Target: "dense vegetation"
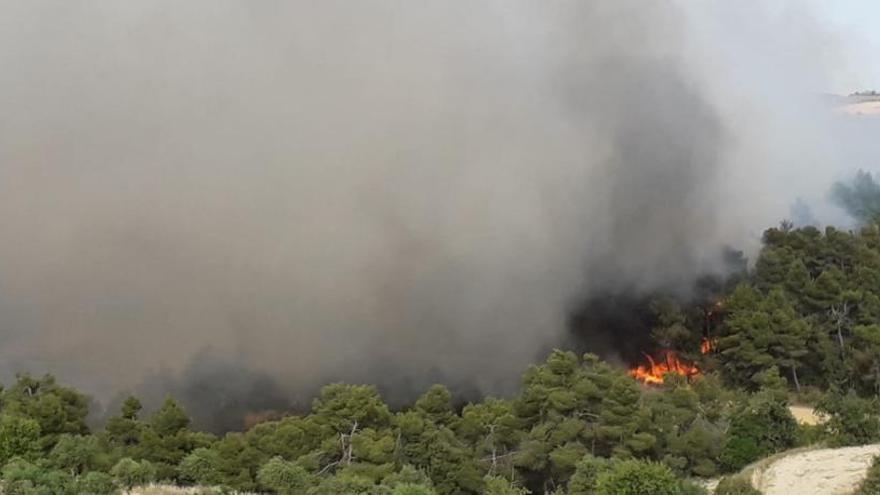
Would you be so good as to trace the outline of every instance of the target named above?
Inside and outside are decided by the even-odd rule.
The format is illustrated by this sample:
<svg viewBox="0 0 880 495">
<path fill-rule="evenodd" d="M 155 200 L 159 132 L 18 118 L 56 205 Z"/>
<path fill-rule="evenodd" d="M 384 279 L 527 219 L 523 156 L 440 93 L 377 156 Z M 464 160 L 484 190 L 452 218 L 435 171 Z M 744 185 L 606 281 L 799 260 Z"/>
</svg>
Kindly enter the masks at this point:
<svg viewBox="0 0 880 495">
<path fill-rule="evenodd" d="M 509 398 L 490 398 L 455 409 L 451 393 L 440 384 L 430 388 L 410 407 L 392 411 L 372 385 L 331 384 L 323 388 L 308 413 L 261 423 L 248 430 L 218 436 L 193 430 L 185 410 L 171 397 L 154 413 L 144 416 L 139 399 L 130 396 L 100 430 L 90 431 L 86 424 L 88 401 L 80 392 L 58 385 L 53 377 L 21 376 L 0 394 L 0 460 L 4 494 L 104 494 L 155 481 L 284 494 L 382 494 L 405 495 L 485 493 L 495 495 L 534 493 L 623 495 L 703 493 L 686 479 L 731 473 L 764 456 L 796 445 L 819 442 L 842 446 L 880 440 L 880 237 L 872 191 L 861 186 L 835 192 L 843 199 L 860 193 L 868 199 L 852 203 L 864 225 L 855 231 L 783 225 L 765 232 L 763 248 L 751 272 L 736 272 L 725 280 L 706 282 L 693 300 L 658 299 L 653 305 L 656 348 L 672 351 L 696 363 L 703 373 L 692 377 L 669 375 L 660 387 L 643 386 L 624 370 L 592 356 L 557 350 L 524 372 L 520 394 Z M 810 402 L 830 418 L 823 426 L 797 426 L 787 406 L 792 399 Z M 732 477 L 722 484 L 723 493 L 751 493 L 743 481 Z M 701 342 L 711 348 L 701 354 Z M 876 472 L 865 486 L 875 484 Z"/>
</svg>

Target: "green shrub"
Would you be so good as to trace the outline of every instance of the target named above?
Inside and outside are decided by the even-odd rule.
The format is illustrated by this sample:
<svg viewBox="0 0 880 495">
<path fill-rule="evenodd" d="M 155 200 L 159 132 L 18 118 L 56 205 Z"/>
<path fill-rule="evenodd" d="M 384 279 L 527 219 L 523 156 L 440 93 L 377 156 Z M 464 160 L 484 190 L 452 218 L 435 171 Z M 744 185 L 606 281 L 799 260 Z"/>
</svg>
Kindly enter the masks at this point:
<svg viewBox="0 0 880 495">
<path fill-rule="evenodd" d="M 659 463 L 637 460 L 627 460 L 613 463 L 610 469 L 599 474 L 596 485 L 598 495 L 682 495 L 681 482 L 669 467 Z"/>
<path fill-rule="evenodd" d="M 73 495 L 77 493 L 74 489 L 74 482 L 69 473 L 54 469 L 44 464 L 34 464 L 22 459 L 14 459 L 3 467 L 2 476 L 4 481 L 3 488 L 3 495 Z"/>
<path fill-rule="evenodd" d="M 309 484 L 309 474 L 301 467 L 293 463 L 284 460 L 280 457 L 275 457 L 264 464 L 260 469 L 257 476 L 258 482 L 265 488 L 272 490 L 281 495 L 291 495 L 305 491 Z"/>
<path fill-rule="evenodd" d="M 87 473 L 76 480 L 75 486 L 77 495 L 113 495 L 119 493 L 113 479 L 110 475 L 102 472 L 93 471 Z"/>
<path fill-rule="evenodd" d="M 681 495 L 708 495 L 709 493 L 707 489 L 703 486 L 693 481 L 689 480 L 684 480 L 681 485 Z"/>
<path fill-rule="evenodd" d="M 395 488 L 391 491 L 391 495 L 436 495 L 435 491 L 431 486 L 423 484 L 402 483 L 395 486 Z"/>
<path fill-rule="evenodd" d="M 596 457 L 587 453 L 576 465 L 575 472 L 569 481 L 568 489 L 570 495 L 589 495 L 595 493 L 596 488 L 599 475 L 610 468 L 611 463 L 608 459 Z"/>
<path fill-rule="evenodd" d="M 216 451 L 206 448 L 197 448 L 182 460 L 179 466 L 179 470 L 180 474 L 186 481 L 197 484 L 210 486 L 220 484 L 222 480 L 222 476 L 219 467 L 221 460 L 219 455 Z"/>
<path fill-rule="evenodd" d="M 111 474 L 120 486 L 127 489 L 148 484 L 156 480 L 156 468 L 148 461 L 144 460 L 139 462 L 129 458 L 122 458 L 111 470 Z"/>
<path fill-rule="evenodd" d="M 371 495 L 376 490 L 376 486 L 372 480 L 343 471 L 328 478 L 324 478 L 316 488 L 309 490 L 309 495 L 337 495 L 341 494 L 352 495 Z"/>
<path fill-rule="evenodd" d="M 720 456 L 721 463 L 729 472 L 737 471 L 748 464 L 768 455 L 791 447 L 795 444 L 797 437 L 797 425 L 785 402 L 779 400 L 770 393 L 761 393 L 755 395 L 747 406 L 736 412 L 732 418 L 727 440 Z"/>
<path fill-rule="evenodd" d="M 483 492 L 484 495 L 526 495 L 530 492 L 524 488 L 515 486 L 508 480 L 499 476 L 488 476 L 484 479 L 485 485 Z"/>
<path fill-rule="evenodd" d="M 40 425 L 35 420 L 18 417 L 4 415 L 0 417 L 0 464 L 5 463 L 13 457 L 18 457 L 33 458 L 39 451 Z"/>
<path fill-rule="evenodd" d="M 729 476 L 721 479 L 715 491 L 715 495 L 761 495 L 759 491 L 753 487 L 747 479 L 739 476 Z"/>
<path fill-rule="evenodd" d="M 817 444 L 823 442 L 828 441 L 829 437 L 826 433 L 825 425 L 798 425 L 796 432 L 796 440 L 795 444 L 798 446 L 808 446 Z"/>
<path fill-rule="evenodd" d="M 397 471 L 390 474 L 382 479 L 382 485 L 393 488 L 401 484 L 432 486 L 431 480 L 423 471 L 419 470 L 411 465 L 406 464 Z"/>
<path fill-rule="evenodd" d="M 824 426 L 829 438 L 829 442 L 832 446 L 861 445 L 874 442 L 880 440 L 880 416 L 877 412 L 880 405 L 875 398 L 866 399 L 856 396 L 854 391 L 844 395 L 836 394 L 828 394 L 827 398 L 816 409 L 830 417 Z"/>
</svg>

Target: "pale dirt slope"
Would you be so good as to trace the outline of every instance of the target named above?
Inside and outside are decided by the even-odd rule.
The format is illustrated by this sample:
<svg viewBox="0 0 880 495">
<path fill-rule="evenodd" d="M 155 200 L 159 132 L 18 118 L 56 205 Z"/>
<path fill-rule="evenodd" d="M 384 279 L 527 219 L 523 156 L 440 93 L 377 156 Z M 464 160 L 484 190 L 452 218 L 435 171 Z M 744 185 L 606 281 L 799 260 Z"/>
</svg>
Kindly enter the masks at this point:
<svg viewBox="0 0 880 495">
<path fill-rule="evenodd" d="M 753 485 L 766 495 L 846 495 L 851 493 L 863 479 L 874 457 L 880 454 L 880 444 L 865 446 L 814 450 L 792 454 L 774 461 L 766 466 L 755 470 L 751 479 Z"/>
<path fill-rule="evenodd" d="M 817 413 L 809 406 L 802 406 L 794 405 L 789 407 L 790 410 L 795 419 L 799 424 L 816 425 L 824 422 L 825 418 Z"/>
</svg>

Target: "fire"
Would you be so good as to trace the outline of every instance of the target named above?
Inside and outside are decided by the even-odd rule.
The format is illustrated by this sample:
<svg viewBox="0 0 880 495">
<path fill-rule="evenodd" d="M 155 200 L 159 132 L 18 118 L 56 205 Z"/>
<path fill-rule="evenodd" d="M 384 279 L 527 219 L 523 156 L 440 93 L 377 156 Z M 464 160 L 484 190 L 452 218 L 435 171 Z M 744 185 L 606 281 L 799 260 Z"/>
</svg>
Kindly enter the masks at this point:
<svg viewBox="0 0 880 495">
<path fill-rule="evenodd" d="M 711 352 L 716 349 L 717 345 L 717 339 L 704 338 L 700 344 L 700 348 L 701 354 L 707 355 Z"/>
<path fill-rule="evenodd" d="M 629 374 L 638 380 L 646 384 L 654 385 L 658 385 L 663 383 L 666 374 L 672 373 L 687 377 L 699 375 L 700 371 L 694 364 L 690 364 L 683 361 L 672 351 L 666 351 L 661 362 L 657 362 L 649 355 L 645 355 L 649 362 L 649 365 L 641 365 L 630 370 Z"/>
</svg>

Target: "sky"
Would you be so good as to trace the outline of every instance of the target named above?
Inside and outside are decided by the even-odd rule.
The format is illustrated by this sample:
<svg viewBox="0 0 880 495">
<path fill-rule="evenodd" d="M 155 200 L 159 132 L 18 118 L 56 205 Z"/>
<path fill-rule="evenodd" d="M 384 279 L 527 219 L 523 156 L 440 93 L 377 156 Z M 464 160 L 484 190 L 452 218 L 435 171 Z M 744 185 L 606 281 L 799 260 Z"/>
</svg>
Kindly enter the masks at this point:
<svg viewBox="0 0 880 495">
<path fill-rule="evenodd" d="M 831 29 L 840 35 L 846 63 L 833 77 L 833 87 L 829 90 L 836 93 L 849 93 L 855 91 L 872 89 L 880 91 L 880 0 L 823 0 L 815 4 L 820 17 L 827 20 Z"/>
</svg>

